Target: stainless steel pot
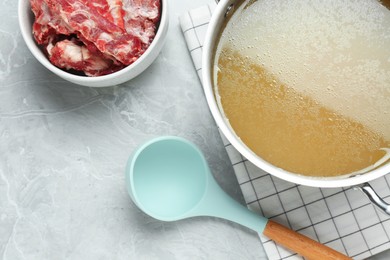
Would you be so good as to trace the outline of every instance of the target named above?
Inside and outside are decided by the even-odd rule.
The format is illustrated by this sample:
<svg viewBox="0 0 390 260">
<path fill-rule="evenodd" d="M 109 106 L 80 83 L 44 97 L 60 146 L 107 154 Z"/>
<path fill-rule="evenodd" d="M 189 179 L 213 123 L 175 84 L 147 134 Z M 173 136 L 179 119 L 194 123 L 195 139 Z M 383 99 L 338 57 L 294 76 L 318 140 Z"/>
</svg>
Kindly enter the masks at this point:
<svg viewBox="0 0 390 260">
<path fill-rule="evenodd" d="M 363 174 L 344 177 L 309 177 L 292 173 L 274 166 L 252 152 L 238 137 L 224 118 L 217 104 L 215 97 L 213 82 L 213 58 L 218 36 L 225 20 L 234 11 L 234 7 L 238 4 L 239 0 L 221 0 L 218 4 L 212 16 L 206 36 L 203 48 L 202 67 L 202 72 L 203 84 L 205 93 L 209 107 L 216 122 L 222 132 L 230 142 L 241 154 L 258 167 L 275 176 L 284 180 L 294 183 L 309 186 L 326 188 L 339 187 L 346 187 L 353 186 L 362 191 L 368 196 L 370 200 L 378 206 L 388 214 L 390 214 L 390 206 L 377 195 L 368 183 L 370 181 L 381 177 L 390 172 L 390 163 L 383 165 Z"/>
</svg>

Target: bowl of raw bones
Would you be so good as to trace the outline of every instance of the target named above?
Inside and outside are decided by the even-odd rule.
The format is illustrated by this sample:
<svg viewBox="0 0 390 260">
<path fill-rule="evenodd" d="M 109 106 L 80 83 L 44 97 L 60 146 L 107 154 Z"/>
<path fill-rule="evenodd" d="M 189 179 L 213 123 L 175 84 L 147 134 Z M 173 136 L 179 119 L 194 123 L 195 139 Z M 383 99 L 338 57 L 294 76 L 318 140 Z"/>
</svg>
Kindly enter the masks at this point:
<svg viewBox="0 0 390 260">
<path fill-rule="evenodd" d="M 73 83 L 91 87 L 102 87 L 111 86 L 123 83 L 135 77 L 145 70 L 156 58 L 162 49 L 168 29 L 167 0 L 101 0 L 97 1 L 83 0 L 19 0 L 18 12 L 19 24 L 24 41 L 35 58 L 45 67 L 60 77 Z"/>
</svg>

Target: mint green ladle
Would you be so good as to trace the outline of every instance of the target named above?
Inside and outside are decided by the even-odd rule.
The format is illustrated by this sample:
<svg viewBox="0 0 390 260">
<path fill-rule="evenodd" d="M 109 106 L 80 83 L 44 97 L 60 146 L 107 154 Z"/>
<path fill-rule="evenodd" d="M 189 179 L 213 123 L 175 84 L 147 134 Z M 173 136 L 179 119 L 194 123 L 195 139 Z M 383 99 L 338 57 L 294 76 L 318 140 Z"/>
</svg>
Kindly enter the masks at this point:
<svg viewBox="0 0 390 260">
<path fill-rule="evenodd" d="M 267 219 L 251 211 L 234 200 L 223 191 L 212 176 L 207 163 L 201 151 L 193 144 L 182 138 L 170 136 L 165 136 L 151 140 L 139 147 L 129 159 L 126 170 L 126 183 L 129 194 L 136 205 L 147 214 L 162 221 L 173 221 L 198 216 L 212 216 L 229 220 L 238 223 L 266 236 L 292 250 L 310 259 L 350 259 L 336 251 L 287 228 L 273 221 Z"/>
</svg>

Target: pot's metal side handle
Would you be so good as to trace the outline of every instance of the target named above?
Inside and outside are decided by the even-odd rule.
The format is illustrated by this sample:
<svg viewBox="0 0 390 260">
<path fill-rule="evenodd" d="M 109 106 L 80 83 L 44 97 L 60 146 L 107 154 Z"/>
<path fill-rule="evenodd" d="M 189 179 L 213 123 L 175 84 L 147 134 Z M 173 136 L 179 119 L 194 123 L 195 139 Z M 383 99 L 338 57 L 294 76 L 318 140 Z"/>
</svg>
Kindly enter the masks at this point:
<svg viewBox="0 0 390 260">
<path fill-rule="evenodd" d="M 378 195 L 374 190 L 369 183 L 364 183 L 357 186 L 355 186 L 355 188 L 361 190 L 370 200 L 370 201 L 385 213 L 389 215 L 390 215 L 390 204 L 386 203 L 383 199 L 378 196 Z"/>
</svg>

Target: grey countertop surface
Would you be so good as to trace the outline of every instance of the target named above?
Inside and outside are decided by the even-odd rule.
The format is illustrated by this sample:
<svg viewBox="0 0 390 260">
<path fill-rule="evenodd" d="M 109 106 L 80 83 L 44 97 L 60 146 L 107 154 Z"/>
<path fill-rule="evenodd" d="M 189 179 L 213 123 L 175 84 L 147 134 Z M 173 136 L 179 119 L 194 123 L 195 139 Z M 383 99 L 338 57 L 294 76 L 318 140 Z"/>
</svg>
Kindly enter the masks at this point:
<svg viewBox="0 0 390 260">
<path fill-rule="evenodd" d="M 17 0 L 0 0 L 0 13 L 2 17 L 0 27 L 0 259 L 216 259 L 267 259 L 257 234 L 235 224 L 210 217 L 203 217 L 174 222 L 161 222 L 153 219 L 143 213 L 132 203 L 125 188 L 124 171 L 128 157 L 137 146 L 148 139 L 163 135 L 174 135 L 186 138 L 198 145 L 204 153 L 219 184 L 233 197 L 243 203 L 241 192 L 215 124 L 210 113 L 181 32 L 178 19 L 181 14 L 188 10 L 210 2 L 210 0 L 169 0 L 170 25 L 165 46 L 157 59 L 143 74 L 124 84 L 107 88 L 90 88 L 74 85 L 59 78 L 47 70 L 33 58 L 22 39 L 17 20 Z M 390 259 L 390 253 L 385 253 L 374 259 Z"/>
</svg>

